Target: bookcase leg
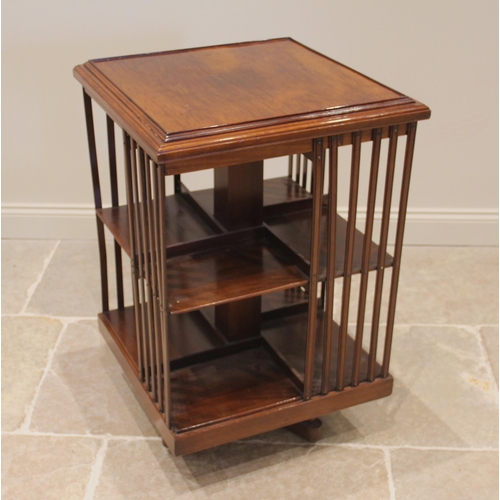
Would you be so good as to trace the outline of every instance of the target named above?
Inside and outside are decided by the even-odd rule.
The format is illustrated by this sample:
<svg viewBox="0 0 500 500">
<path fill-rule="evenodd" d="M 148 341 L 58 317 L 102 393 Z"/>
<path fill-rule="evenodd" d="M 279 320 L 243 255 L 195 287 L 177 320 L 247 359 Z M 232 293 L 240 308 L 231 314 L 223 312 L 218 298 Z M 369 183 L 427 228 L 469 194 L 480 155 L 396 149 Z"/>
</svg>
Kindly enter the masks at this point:
<svg viewBox="0 0 500 500">
<path fill-rule="evenodd" d="M 297 435 L 302 438 L 312 443 L 316 442 L 320 440 L 322 436 L 322 421 L 318 418 L 308 420 L 291 425 L 286 427 L 286 429 Z"/>
</svg>

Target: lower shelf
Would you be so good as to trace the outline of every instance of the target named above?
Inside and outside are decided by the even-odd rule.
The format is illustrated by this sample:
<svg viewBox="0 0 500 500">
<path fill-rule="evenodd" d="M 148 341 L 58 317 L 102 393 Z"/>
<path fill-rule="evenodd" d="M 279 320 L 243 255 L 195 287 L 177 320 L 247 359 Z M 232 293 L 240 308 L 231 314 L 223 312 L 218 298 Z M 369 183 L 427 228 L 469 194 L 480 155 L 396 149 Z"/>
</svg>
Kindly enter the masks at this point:
<svg viewBox="0 0 500 500">
<path fill-rule="evenodd" d="M 165 424 L 165 416 L 160 412 L 139 380 L 137 366 L 137 350 L 135 344 L 134 309 L 130 307 L 123 310 L 106 312 L 99 315 L 101 332 L 124 369 L 139 399 L 166 443 L 174 455 L 185 454 L 293 424 L 388 395 L 392 392 L 392 377 L 361 383 L 355 387 L 349 387 L 353 340 L 348 338 L 346 356 L 346 388 L 340 392 L 333 391 L 323 396 L 319 394 L 321 354 L 316 355 L 313 397 L 305 402 L 302 396 L 300 380 L 303 376 L 307 313 L 299 313 L 263 321 L 262 336 L 235 344 L 225 344 L 205 316 L 199 312 L 170 317 L 169 330 L 169 342 L 171 357 L 171 398 L 170 427 Z M 317 353 L 321 352 L 322 313 L 318 311 Z M 335 387 L 335 355 L 333 351 L 331 384 Z M 366 374 L 367 354 L 363 352 L 361 373 Z M 338 332 L 335 327 L 333 343 L 335 347 Z M 377 364 L 377 375 L 381 370 Z"/>
<path fill-rule="evenodd" d="M 276 363 L 263 346 L 178 370 L 171 373 L 171 392 L 172 414 L 171 419 L 174 432 L 180 433 L 259 411 L 301 399 L 301 394 L 292 382 Z"/>
<path fill-rule="evenodd" d="M 270 345 L 301 380 L 303 380 L 304 372 L 308 312 L 304 312 L 267 321 L 263 324 L 262 335 Z M 320 394 L 322 360 L 323 362 L 322 350 L 325 314 L 320 310 L 316 323 L 317 327 L 312 394 Z M 330 373 L 330 387 L 335 388 L 337 380 L 337 369 L 339 329 L 338 325 L 334 322 L 332 334 L 331 368 Z M 354 349 L 354 339 L 347 334 L 345 351 L 344 385 L 349 386 L 352 382 L 352 373 Z M 363 349 L 361 353 L 359 378 L 361 382 L 368 380 L 368 353 Z M 379 377 L 381 373 L 381 366 L 377 363 L 375 367 L 375 376 Z"/>
<path fill-rule="evenodd" d="M 169 317 L 169 329 L 172 333 L 169 338 L 170 358 L 174 362 L 183 358 L 221 346 L 225 343 L 217 334 L 202 314 L 198 311 L 191 313 Z M 123 309 L 109 311 L 99 314 L 100 318 L 132 367 L 136 374 L 138 374 L 138 357 L 134 311 L 134 306 Z"/>
</svg>

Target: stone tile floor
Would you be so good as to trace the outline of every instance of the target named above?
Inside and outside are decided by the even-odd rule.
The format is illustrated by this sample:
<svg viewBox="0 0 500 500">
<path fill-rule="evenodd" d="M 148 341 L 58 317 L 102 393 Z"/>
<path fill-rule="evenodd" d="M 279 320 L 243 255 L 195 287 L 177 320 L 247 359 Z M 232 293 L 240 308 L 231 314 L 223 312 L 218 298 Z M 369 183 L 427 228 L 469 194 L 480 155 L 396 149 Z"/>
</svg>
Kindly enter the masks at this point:
<svg viewBox="0 0 500 500">
<path fill-rule="evenodd" d="M 116 361 L 98 333 L 95 318 L 100 306 L 97 246 L 95 241 L 2 241 L 2 499 L 192 499 L 203 498 L 246 499 L 307 498 L 316 499 L 498 499 L 498 248 L 407 247 L 404 253 L 391 370 L 396 379 L 393 396 L 324 417 L 324 439 L 312 446 L 283 429 L 184 457 L 172 458 L 133 396 Z"/>
</svg>

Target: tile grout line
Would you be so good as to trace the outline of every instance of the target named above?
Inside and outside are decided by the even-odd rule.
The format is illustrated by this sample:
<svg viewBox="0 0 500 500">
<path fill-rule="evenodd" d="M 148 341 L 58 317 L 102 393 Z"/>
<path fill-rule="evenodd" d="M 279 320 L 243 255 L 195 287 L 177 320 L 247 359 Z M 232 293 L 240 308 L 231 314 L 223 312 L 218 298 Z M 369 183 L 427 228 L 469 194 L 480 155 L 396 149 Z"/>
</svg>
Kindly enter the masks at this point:
<svg viewBox="0 0 500 500">
<path fill-rule="evenodd" d="M 266 444 L 303 446 L 336 447 L 356 449 L 370 449 L 387 450 L 391 451 L 403 449 L 408 449 L 420 451 L 445 451 L 468 452 L 498 452 L 499 448 L 474 448 L 476 447 L 465 448 L 437 446 L 397 445 L 370 444 L 352 443 L 324 443 L 318 442 L 313 445 L 307 442 L 301 443 L 294 443 L 283 441 L 270 441 L 259 439 L 252 439 L 250 438 L 245 441 L 239 440 L 234 442 L 241 444 L 250 443 L 259 443 Z"/>
<path fill-rule="evenodd" d="M 117 440 L 118 441 L 160 441 L 163 439 L 158 436 L 129 436 L 123 435 L 101 434 L 88 434 L 66 433 L 45 432 L 28 430 L 23 430 L 19 429 L 14 431 L 2 431 L 1 435 L 12 435 L 40 437 L 51 437 L 74 438 L 85 438 L 102 440 L 106 439 L 109 441 Z"/>
<path fill-rule="evenodd" d="M 6 313 L 1 315 L 1 317 L 12 317 L 35 318 L 46 318 L 59 321 L 65 323 L 72 323 L 82 321 L 90 321 L 97 320 L 97 314 L 94 316 L 61 316 L 48 314 L 38 313 Z"/>
<path fill-rule="evenodd" d="M 98 451 L 94 462 L 92 466 L 91 472 L 83 500 L 93 500 L 94 498 L 96 489 L 99 483 L 103 465 L 104 460 L 107 452 L 108 446 L 108 439 L 103 439 L 101 446 Z"/>
<path fill-rule="evenodd" d="M 28 288 L 27 293 L 27 299 L 20 313 L 21 314 L 25 313 L 26 309 L 34 294 L 38 286 L 42 280 L 46 270 L 48 267 L 53 257 L 61 242 L 61 240 L 57 240 L 54 247 L 47 257 L 46 257 L 44 261 L 42 270 L 37 277 L 34 283 Z"/>
<path fill-rule="evenodd" d="M 353 443 L 324 443 L 318 442 L 313 445 L 308 442 L 298 443 L 294 443 L 283 441 L 270 441 L 250 438 L 246 440 L 238 440 L 233 442 L 239 444 L 264 444 L 287 445 L 307 447 L 319 446 L 324 448 L 329 447 L 336 447 L 356 449 L 370 449 L 387 450 L 391 451 L 403 449 L 408 449 L 420 451 L 445 451 L 468 452 L 498 452 L 499 448 L 467 448 L 436 446 L 396 445 L 384 445 Z M 18 429 L 14 431 L 2 431 L 1 435 L 17 435 L 41 437 L 85 438 L 113 441 L 162 441 L 161 436 L 135 436 L 104 434 L 85 434 L 44 432 Z"/>
<path fill-rule="evenodd" d="M 392 472 L 392 465 L 390 451 L 389 449 L 383 449 L 385 465 L 387 470 L 388 479 L 388 483 L 390 496 L 390 500 L 396 500 L 396 495 Z"/>
<path fill-rule="evenodd" d="M 41 388 L 46 377 L 52 365 L 53 358 L 62 338 L 68 327 L 68 323 L 64 323 L 54 345 L 50 350 L 45 368 L 35 390 L 33 397 L 26 411 L 24 419 L 19 428 L 20 431 L 28 431 L 31 423 L 31 419 L 34 411 L 34 408 L 38 399 Z"/>
<path fill-rule="evenodd" d="M 469 328 L 476 338 L 479 344 L 483 359 L 484 364 L 488 373 L 492 387 L 496 389 L 494 392 L 497 403 L 498 403 L 498 387 L 496 379 L 488 352 L 484 343 L 484 340 L 479 330 L 484 326 L 477 326 Z"/>
</svg>

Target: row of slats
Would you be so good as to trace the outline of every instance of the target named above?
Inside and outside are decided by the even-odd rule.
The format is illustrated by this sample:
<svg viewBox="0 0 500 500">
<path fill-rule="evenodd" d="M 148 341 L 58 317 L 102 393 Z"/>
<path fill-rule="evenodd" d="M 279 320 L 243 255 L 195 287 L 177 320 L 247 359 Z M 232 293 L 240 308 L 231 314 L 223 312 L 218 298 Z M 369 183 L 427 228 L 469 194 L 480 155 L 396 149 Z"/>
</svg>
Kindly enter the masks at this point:
<svg viewBox="0 0 500 500">
<path fill-rule="evenodd" d="M 340 136 L 328 137 L 328 212 L 327 235 L 321 235 L 319 221 L 322 202 L 325 155 L 322 139 L 313 141 L 312 191 L 313 199 L 311 250 L 310 290 L 316 290 L 318 272 L 320 238 L 326 238 L 328 252 L 327 257 L 326 282 L 323 288 L 325 316 L 322 347 L 321 393 L 325 394 L 332 390 L 341 391 L 345 388 L 347 342 L 355 230 L 357 213 L 361 157 L 361 132 L 353 132 L 351 142 L 352 146 L 350 170 L 348 213 L 338 340 L 337 346 L 332 346 L 334 292 L 335 288 L 335 242 L 338 190 L 339 154 Z M 367 381 L 373 381 L 377 376 L 388 377 L 402 247 L 416 129 L 416 123 L 406 125 L 407 137 L 394 251 L 392 279 L 390 287 L 386 328 L 381 373 L 377 373 L 377 356 L 385 266 L 385 257 L 388 245 L 389 227 L 395 178 L 397 145 L 400 132 L 397 125 L 390 127 L 379 243 L 368 356 Z M 369 261 L 372 238 L 378 177 L 382 145 L 382 129 L 374 129 L 372 133 L 372 146 L 361 272 L 350 385 L 355 386 L 359 385 L 369 274 Z M 309 314 L 305 357 L 304 398 L 308 400 L 312 396 L 315 353 L 317 297 L 315 293 L 309 293 Z M 332 349 L 336 349 L 336 365 L 332 366 Z M 293 175 L 293 161 L 289 161 L 289 175 Z M 336 386 L 331 388 L 332 373 L 335 373 Z"/>
<path fill-rule="evenodd" d="M 169 392 L 169 374 L 166 309 L 167 299 L 167 290 L 165 260 L 164 209 L 165 191 L 163 167 L 153 162 L 128 134 L 124 133 L 129 226 L 132 254 L 132 275 L 138 355 L 138 364 L 141 380 L 160 410 L 165 414 L 168 424 Z"/>
</svg>

